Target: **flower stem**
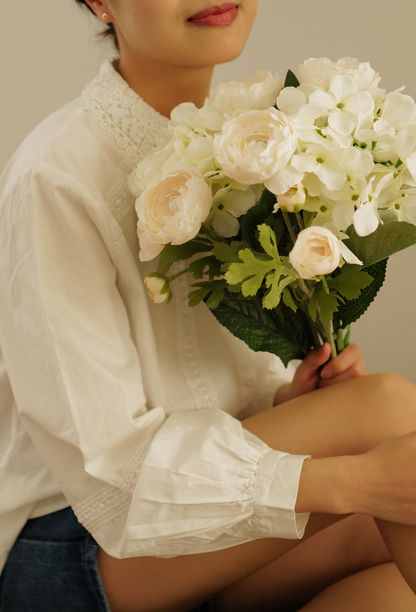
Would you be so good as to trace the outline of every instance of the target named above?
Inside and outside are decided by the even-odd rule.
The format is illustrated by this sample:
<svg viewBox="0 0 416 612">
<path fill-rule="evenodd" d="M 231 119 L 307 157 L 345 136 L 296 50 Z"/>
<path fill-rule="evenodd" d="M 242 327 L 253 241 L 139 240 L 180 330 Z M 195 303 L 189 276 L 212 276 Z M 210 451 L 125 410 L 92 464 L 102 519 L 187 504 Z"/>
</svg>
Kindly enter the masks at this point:
<svg viewBox="0 0 416 612">
<path fill-rule="evenodd" d="M 331 358 L 334 359 L 337 357 L 337 349 L 334 340 L 330 325 L 327 324 L 322 322 L 323 327 L 325 331 L 326 338 L 329 343 L 331 347 Z"/>
<path fill-rule="evenodd" d="M 296 212 L 296 219 L 297 219 L 300 231 L 303 231 L 301 230 L 305 229 L 302 217 L 300 213 L 301 212 Z"/>
<path fill-rule="evenodd" d="M 283 211 L 281 211 L 291 239 L 293 244 L 295 244 L 296 240 L 296 236 L 293 230 L 288 213 L 282 210 Z"/>
<path fill-rule="evenodd" d="M 182 275 L 188 272 L 189 268 L 188 267 L 184 269 L 169 277 L 168 276 L 168 281 L 171 282 L 173 281 Z"/>
</svg>

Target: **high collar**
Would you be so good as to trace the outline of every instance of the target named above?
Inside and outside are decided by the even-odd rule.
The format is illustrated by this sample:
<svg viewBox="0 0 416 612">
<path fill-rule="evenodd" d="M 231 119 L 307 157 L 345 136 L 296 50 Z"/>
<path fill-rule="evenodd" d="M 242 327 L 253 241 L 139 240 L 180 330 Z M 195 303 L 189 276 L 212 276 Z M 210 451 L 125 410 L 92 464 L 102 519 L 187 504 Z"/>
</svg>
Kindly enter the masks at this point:
<svg viewBox="0 0 416 612">
<path fill-rule="evenodd" d="M 92 112 L 95 118 L 99 120 L 101 126 L 116 143 L 120 148 L 125 150 L 128 157 L 137 159 L 144 156 L 157 146 L 165 143 L 167 128 L 169 120 L 144 101 L 127 83 L 115 69 L 116 60 L 106 60 L 102 65 L 99 73 L 95 78 L 83 91 L 83 101 L 85 109 Z"/>
</svg>

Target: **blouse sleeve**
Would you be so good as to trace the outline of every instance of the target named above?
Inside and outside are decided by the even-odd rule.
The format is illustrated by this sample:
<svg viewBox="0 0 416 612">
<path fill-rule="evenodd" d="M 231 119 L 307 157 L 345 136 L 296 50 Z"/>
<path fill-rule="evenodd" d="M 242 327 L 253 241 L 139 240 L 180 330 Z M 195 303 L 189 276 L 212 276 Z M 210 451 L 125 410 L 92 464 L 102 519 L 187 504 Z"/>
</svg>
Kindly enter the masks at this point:
<svg viewBox="0 0 416 612">
<path fill-rule="evenodd" d="M 104 211 L 96 205 L 97 196 L 69 175 L 41 163 L 31 175 L 18 181 L 3 197 L 1 222 L 0 318 L 2 350 L 21 420 L 50 471 L 79 518 L 104 550 L 116 557 L 146 556 L 165 557 L 218 550 L 262 537 L 302 538 L 309 515 L 296 515 L 294 511 L 301 469 L 305 457 L 274 451 L 243 428 L 239 421 L 221 410 L 176 412 L 167 417 L 161 405 L 147 409 L 142 382 L 142 369 L 131 333 L 129 315 L 118 289 L 116 270 L 106 245 Z"/>
</svg>

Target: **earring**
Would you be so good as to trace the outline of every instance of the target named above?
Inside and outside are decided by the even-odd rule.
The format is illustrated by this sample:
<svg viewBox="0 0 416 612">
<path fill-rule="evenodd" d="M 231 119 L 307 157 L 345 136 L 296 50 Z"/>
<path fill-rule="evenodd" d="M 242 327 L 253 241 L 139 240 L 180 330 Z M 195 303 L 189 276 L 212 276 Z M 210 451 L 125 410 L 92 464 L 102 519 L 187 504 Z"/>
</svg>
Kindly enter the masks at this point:
<svg viewBox="0 0 416 612">
<path fill-rule="evenodd" d="M 102 20 L 105 21 L 108 17 L 108 15 L 105 11 L 102 15 Z"/>
</svg>

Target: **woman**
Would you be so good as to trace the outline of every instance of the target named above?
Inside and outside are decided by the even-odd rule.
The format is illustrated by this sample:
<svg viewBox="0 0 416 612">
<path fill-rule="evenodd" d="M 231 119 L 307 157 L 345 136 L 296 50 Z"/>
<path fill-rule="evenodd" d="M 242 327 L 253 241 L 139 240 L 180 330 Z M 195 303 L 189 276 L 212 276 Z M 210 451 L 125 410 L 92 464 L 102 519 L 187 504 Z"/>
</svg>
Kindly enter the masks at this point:
<svg viewBox="0 0 416 612">
<path fill-rule="evenodd" d="M 168 308 L 153 305 L 146 294 L 140 277 L 151 268 L 138 263 L 133 202 L 125 181 L 137 161 L 163 140 L 170 110 L 184 100 L 201 105 L 208 92 L 214 64 L 235 58 L 243 49 L 258 7 L 255 0 L 220 5 L 194 0 L 76 0 L 88 6 L 117 37 L 121 59 L 114 65 L 108 62 L 80 98 L 51 116 L 32 133 L 10 162 L 1 179 L 1 429 L 1 549 L 3 568 L 0 590 L 1 612 L 33 610 L 187 611 L 199 606 L 219 610 L 348 610 L 407 611 L 416 608 L 416 410 L 416 388 L 393 374 L 367 376 L 359 347 L 352 345 L 319 372 L 329 357 L 329 346 L 310 352 L 289 383 L 270 355 L 254 353 L 219 327 L 207 309 L 186 307 L 187 278 L 176 279 L 175 300 Z"/>
</svg>

